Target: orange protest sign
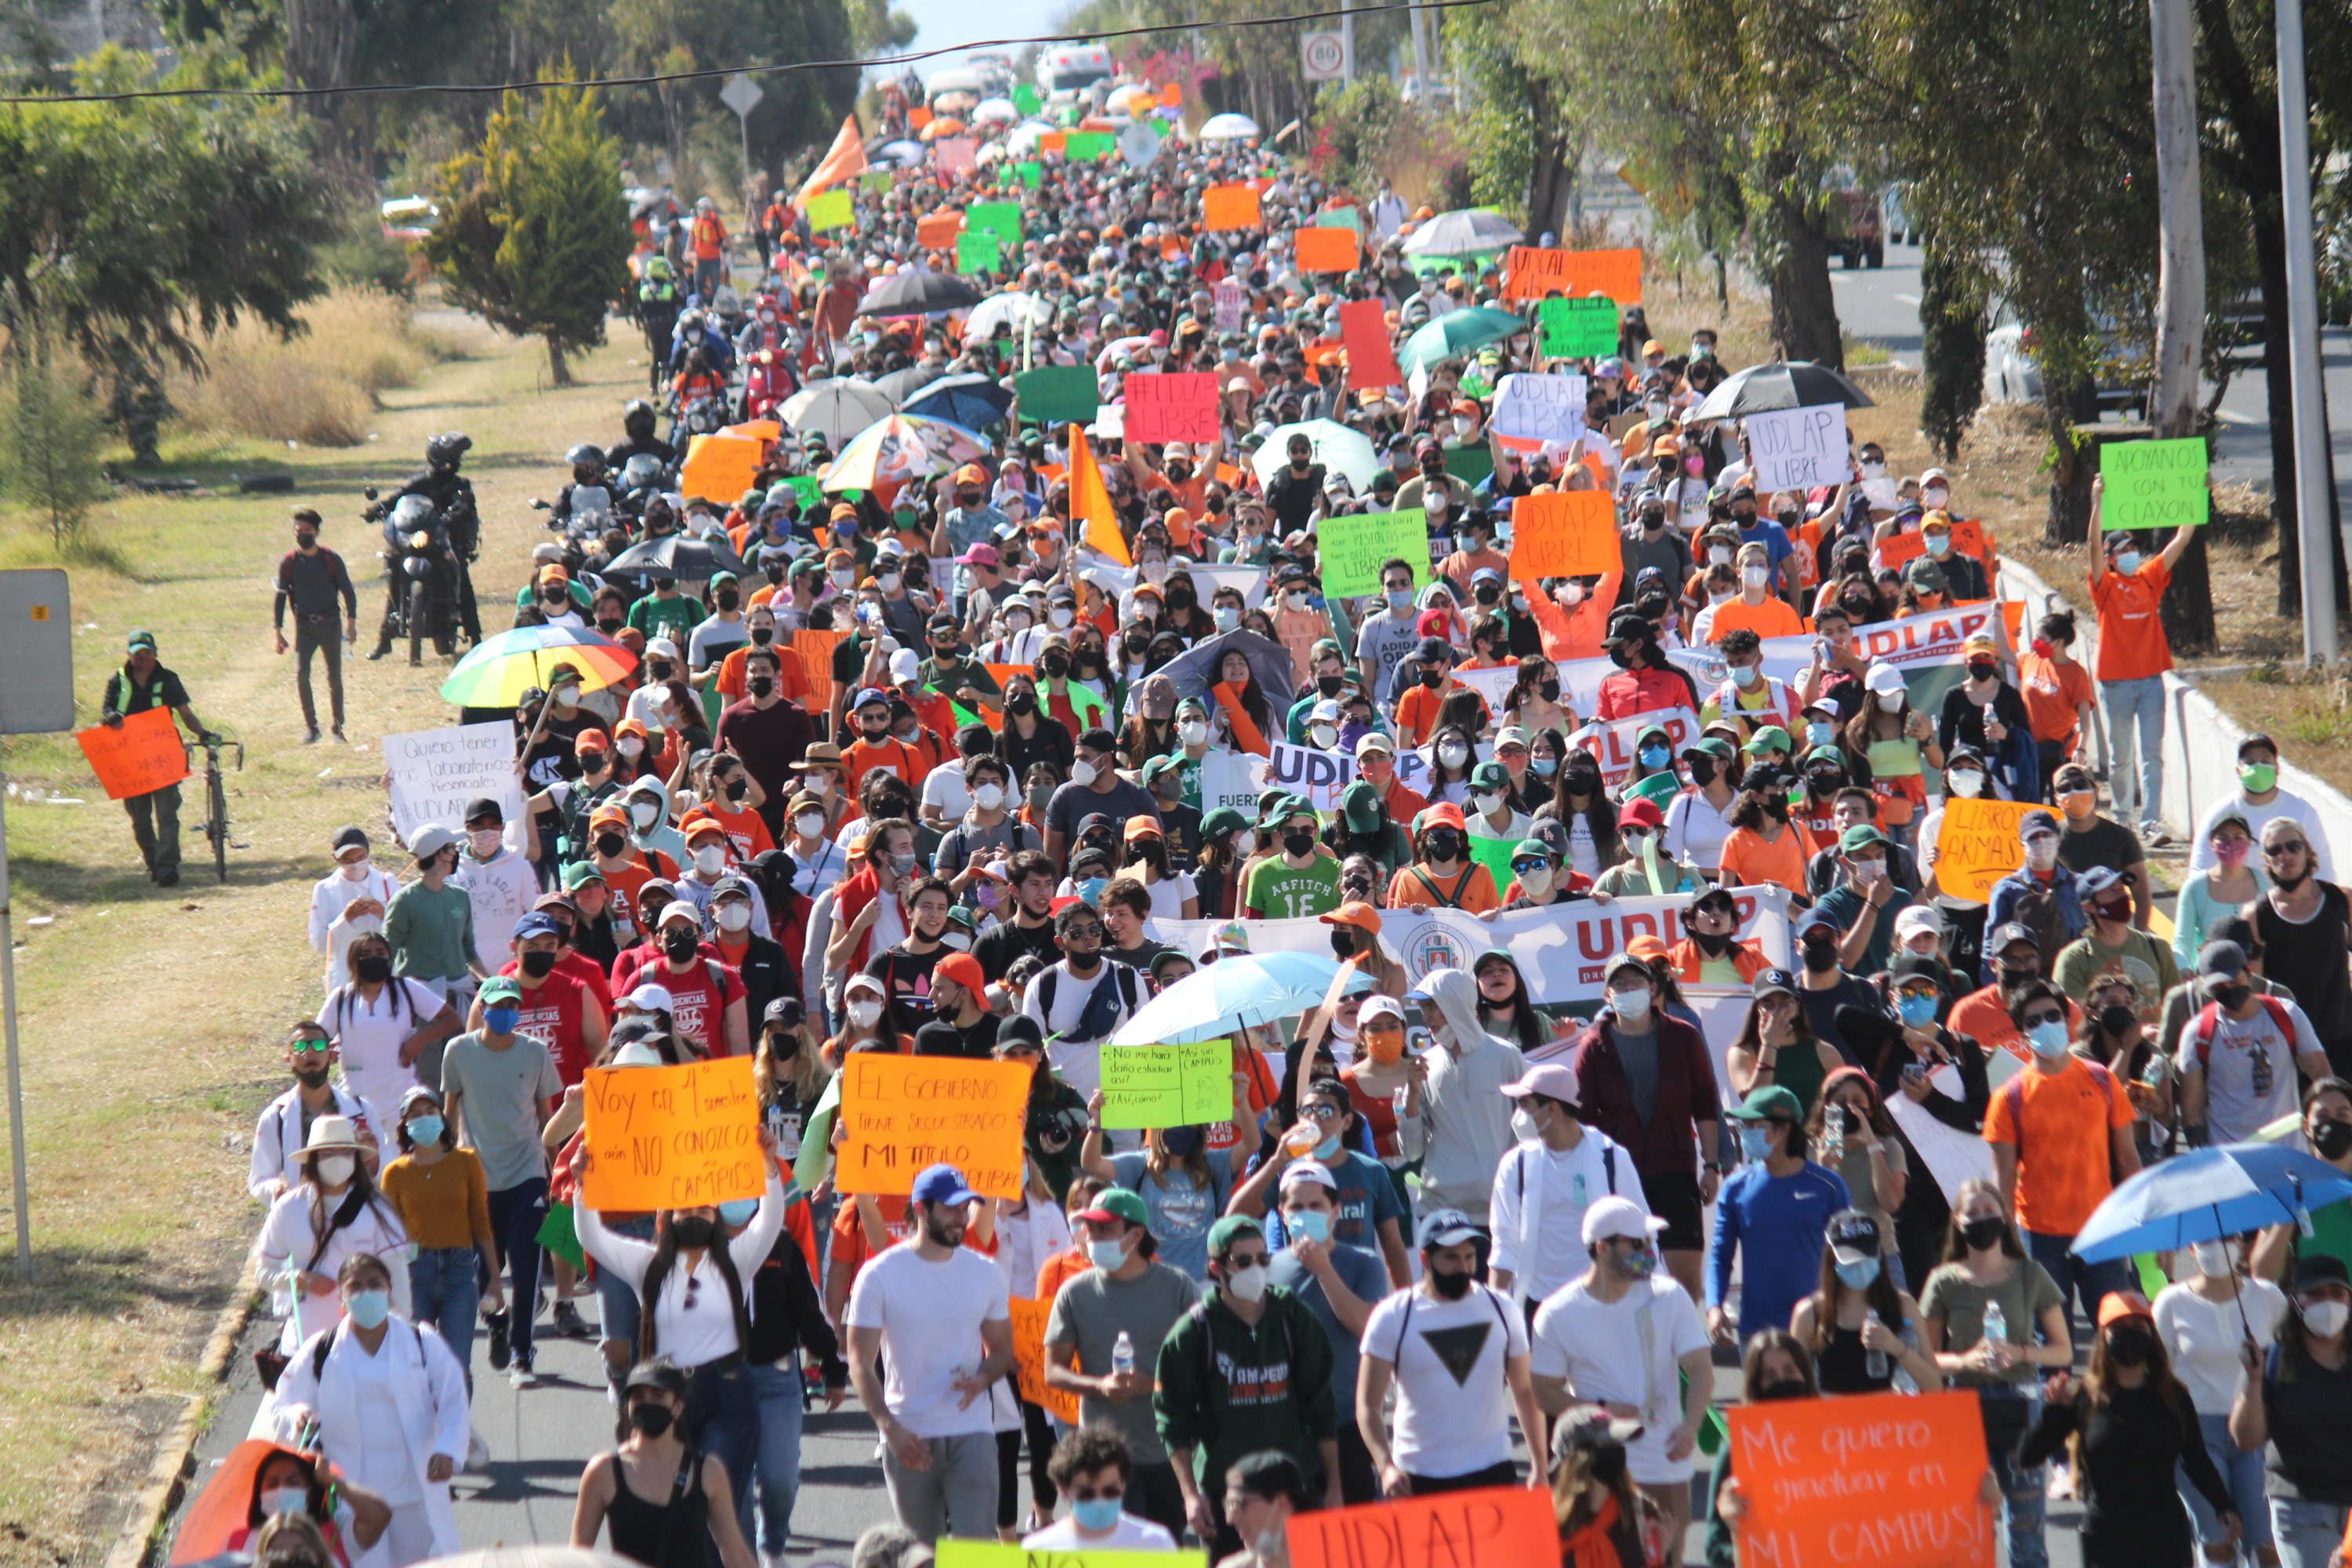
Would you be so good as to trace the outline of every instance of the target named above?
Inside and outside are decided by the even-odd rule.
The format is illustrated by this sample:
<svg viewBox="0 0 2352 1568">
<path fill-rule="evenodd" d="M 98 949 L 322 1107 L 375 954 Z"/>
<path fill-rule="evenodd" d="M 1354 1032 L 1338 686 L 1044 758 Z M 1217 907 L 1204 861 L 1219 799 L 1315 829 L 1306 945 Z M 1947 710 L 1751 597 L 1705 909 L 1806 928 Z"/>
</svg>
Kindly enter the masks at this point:
<svg viewBox="0 0 2352 1568">
<path fill-rule="evenodd" d="M 1954 1391 L 1911 1395 L 1893 1394 L 1769 1402 L 1733 1407 L 1728 1414 L 1733 1470 L 1749 1511 L 1738 1532 L 1741 1561 L 1763 1563 L 1833 1563 L 1856 1568 L 1994 1568 L 1996 1549 L 1993 1516 L 1979 1496 L 1988 1467 L 1981 1416 L 1973 1393 Z"/>
<path fill-rule="evenodd" d="M 1309 272 L 1341 272 L 1354 270 L 1358 258 L 1358 237 L 1354 230 L 1343 227 L 1310 227 L 1297 230 L 1295 234 L 1297 259 L 1300 270 Z"/>
<path fill-rule="evenodd" d="M 1045 1335 L 1050 1317 L 1052 1301 L 1014 1298 L 1009 1303 L 1016 1361 L 1016 1380 L 1023 1399 L 1047 1411 L 1068 1425 L 1076 1426 L 1080 1419 L 1079 1398 L 1075 1393 L 1048 1385 L 1045 1380 Z"/>
<path fill-rule="evenodd" d="M 583 1080 L 584 1144 L 588 1159 L 583 1188 L 589 1206 L 601 1211 L 644 1211 L 698 1206 L 761 1194 L 771 1168 L 760 1144 L 759 1100 L 751 1057 L 737 1057 L 664 1068 L 590 1068 Z"/>
<path fill-rule="evenodd" d="M 1955 521 L 1951 531 L 1953 550 L 1979 560 L 1990 572 L 1995 566 L 1992 554 L 1979 521 L 1971 519 Z M 1885 566 L 1899 570 L 1910 561 L 1925 552 L 1925 533 L 1914 531 L 1891 535 L 1874 547 Z"/>
<path fill-rule="evenodd" d="M 1181 108 L 1183 100 L 1183 89 L 1181 83 L 1171 82 L 1161 85 L 1159 100 L 1160 105 L 1167 108 Z"/>
<path fill-rule="evenodd" d="M 927 127 L 934 117 L 933 112 L 928 106 L 917 105 L 910 108 L 908 114 L 909 129 L 919 132 Z"/>
<path fill-rule="evenodd" d="M 1040 137 L 1039 147 L 1041 153 L 1060 153 L 1066 152 L 1067 133 L 1063 132 L 1046 132 Z"/>
<path fill-rule="evenodd" d="M 1512 505 L 1511 576 L 1517 581 L 1622 571 L 1623 559 L 1612 498 L 1605 490 L 1572 490 L 1521 497 Z"/>
<path fill-rule="evenodd" d="M 126 717 L 119 730 L 101 724 L 76 734 L 97 779 L 111 800 L 153 793 L 189 776 L 186 754 L 169 709 L 154 708 Z"/>
<path fill-rule="evenodd" d="M 1211 230 L 1255 228 L 1261 225 L 1261 205 L 1258 190 L 1246 183 L 1212 186 L 1204 195 L 1204 228 Z"/>
<path fill-rule="evenodd" d="M 1939 891 L 1958 899 L 1982 903 L 1989 902 L 1993 885 L 2024 865 L 2024 852 L 2019 831 L 2023 816 L 2038 807 L 2036 803 L 1948 796 L 1932 862 Z"/>
<path fill-rule="evenodd" d="M 857 1053 L 848 1058 L 841 1076 L 840 1121 L 845 1132 L 836 1159 L 836 1188 L 845 1194 L 908 1194 L 917 1174 L 935 1163 L 955 1165 L 973 1191 L 986 1196 L 1014 1198 L 1019 1195 L 1031 1068 L 1024 1063 Z"/>
<path fill-rule="evenodd" d="M 1339 307 L 1341 335 L 1347 353 L 1350 384 L 1360 389 L 1403 385 L 1403 377 L 1393 353 L 1382 303 L 1377 300 L 1349 302 Z"/>
<path fill-rule="evenodd" d="M 1291 1568 L 1462 1568 L 1467 1564 L 1527 1565 L 1557 1561 L 1561 1551 L 1549 1492 L 1521 1488 L 1492 1488 L 1292 1515 L 1286 1525 Z"/>
<path fill-rule="evenodd" d="M 793 634 L 793 648 L 800 658 L 810 679 L 812 702 L 820 704 L 829 713 L 834 693 L 831 673 L 835 647 L 845 634 L 830 630 L 799 630 Z"/>
<path fill-rule="evenodd" d="M 757 438 L 719 435 L 695 435 L 681 473 L 681 493 L 690 499 L 698 497 L 730 506 L 750 487 L 760 469 L 765 454 L 765 443 Z"/>
<path fill-rule="evenodd" d="M 1599 292 L 1621 306 L 1641 302 L 1641 251 L 1633 248 L 1591 251 L 1571 251 L 1513 246 L 1507 258 L 1506 300 L 1541 299 L 1555 293 L 1574 299 Z"/>
<path fill-rule="evenodd" d="M 963 216 L 959 211 L 929 215 L 919 221 L 918 242 L 922 248 L 939 250 L 952 250 L 963 227 Z"/>
</svg>

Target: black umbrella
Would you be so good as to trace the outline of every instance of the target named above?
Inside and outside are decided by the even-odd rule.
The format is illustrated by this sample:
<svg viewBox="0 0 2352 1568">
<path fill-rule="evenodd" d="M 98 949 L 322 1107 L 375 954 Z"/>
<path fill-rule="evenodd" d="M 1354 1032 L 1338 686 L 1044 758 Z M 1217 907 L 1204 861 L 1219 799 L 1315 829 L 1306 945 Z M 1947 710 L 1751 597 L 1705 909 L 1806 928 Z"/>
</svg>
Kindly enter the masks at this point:
<svg viewBox="0 0 2352 1568">
<path fill-rule="evenodd" d="M 1210 689 L 1221 679 L 1218 673 L 1224 653 L 1238 650 L 1247 658 L 1275 715 L 1286 715 L 1294 697 L 1293 665 L 1289 649 L 1254 632 L 1235 628 L 1199 643 L 1155 672 L 1171 678 L 1180 698 L 1197 697 L 1211 702 Z"/>
<path fill-rule="evenodd" d="M 994 379 L 982 374 L 970 374 L 945 377 L 929 383 L 900 405 L 902 413 L 932 416 L 975 430 L 1003 420 L 1013 401 L 1013 393 Z"/>
<path fill-rule="evenodd" d="M 873 386 L 888 398 L 893 408 L 901 407 L 925 387 L 942 378 L 946 372 L 940 366 L 918 364 L 873 378 Z"/>
<path fill-rule="evenodd" d="M 860 314 L 899 316 L 939 313 L 975 306 L 984 299 L 987 291 L 967 279 L 948 273 L 911 268 L 882 279 L 869 289 L 857 307 Z"/>
<path fill-rule="evenodd" d="M 1721 383 L 1686 419 L 1692 422 L 1738 417 L 1753 413 L 1834 404 L 1852 408 L 1874 407 L 1874 401 L 1843 373 L 1812 362 L 1775 362 L 1744 368 Z"/>
<path fill-rule="evenodd" d="M 721 571 L 741 574 L 751 569 L 724 539 L 704 540 L 675 534 L 635 544 L 618 557 L 601 574 L 608 579 L 622 578 L 638 581 L 667 575 L 681 581 L 706 582 Z"/>
</svg>

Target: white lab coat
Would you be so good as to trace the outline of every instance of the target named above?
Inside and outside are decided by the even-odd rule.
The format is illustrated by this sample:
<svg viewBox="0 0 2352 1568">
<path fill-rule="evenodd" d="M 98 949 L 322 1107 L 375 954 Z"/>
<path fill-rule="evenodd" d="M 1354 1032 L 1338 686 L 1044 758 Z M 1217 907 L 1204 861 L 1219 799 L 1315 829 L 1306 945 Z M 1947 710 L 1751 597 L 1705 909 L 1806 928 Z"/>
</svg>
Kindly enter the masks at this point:
<svg viewBox="0 0 2352 1568">
<path fill-rule="evenodd" d="M 514 955 L 512 928 L 531 909 L 541 893 L 533 864 L 516 849 L 502 847 L 498 855 L 487 862 L 477 859 L 469 849 L 460 856 L 458 867 L 450 879 L 451 884 L 466 889 L 471 902 L 478 958 L 487 973 L 494 974 Z"/>
<path fill-rule="evenodd" d="M 378 1257 L 389 1269 L 394 1310 L 404 1317 L 410 1310 L 407 1236 L 389 1200 L 379 1194 L 349 1226 L 330 1234 L 323 1251 L 314 1259 L 313 1205 L 320 1198 L 317 1189 L 305 1183 L 289 1189 L 273 1205 L 256 1243 L 264 1282 L 273 1288 L 289 1267 L 335 1279 L 346 1258 L 361 1252 Z M 295 1308 L 279 1348 L 290 1355 L 301 1341 L 335 1325 L 343 1315 L 339 1294 L 317 1295 L 297 1289 Z M 331 1200 L 339 1205 L 344 1195 Z"/>
<path fill-rule="evenodd" d="M 263 1110 L 257 1123 L 249 1167 L 248 1192 L 255 1199 L 274 1204 L 279 1194 L 301 1184 L 306 1130 L 301 1120 L 299 1086 L 282 1094 Z M 330 1084 L 332 1106 L 323 1113 L 352 1118 L 362 1133 L 383 1141 L 387 1135 L 385 1125 L 373 1103 L 346 1086 Z"/>
<path fill-rule="evenodd" d="M 326 1458 L 357 1483 L 384 1497 L 397 1515 L 421 1507 L 430 1525 L 433 1556 L 454 1553 L 460 1546 L 448 1482 L 428 1480 L 425 1466 L 436 1452 L 462 1466 L 468 1451 L 469 1408 L 463 1370 L 436 1330 L 415 1325 L 396 1311 L 372 1357 L 346 1321 L 322 1331 L 328 1349 L 321 1372 L 313 1373 L 322 1335 L 311 1335 L 296 1350 L 274 1394 L 279 1440 L 289 1442 L 307 1416 L 319 1424 L 319 1444 Z M 391 1531 L 354 1561 L 353 1568 L 376 1568 L 390 1562 L 388 1544 L 397 1531 Z"/>
</svg>

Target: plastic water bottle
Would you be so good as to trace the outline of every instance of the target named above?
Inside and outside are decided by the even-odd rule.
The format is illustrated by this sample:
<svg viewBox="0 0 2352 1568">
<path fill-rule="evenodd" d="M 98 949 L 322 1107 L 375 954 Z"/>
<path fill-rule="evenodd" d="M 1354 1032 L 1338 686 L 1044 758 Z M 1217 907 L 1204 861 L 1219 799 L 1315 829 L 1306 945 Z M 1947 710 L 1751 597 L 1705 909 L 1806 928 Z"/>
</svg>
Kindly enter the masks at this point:
<svg viewBox="0 0 2352 1568">
<path fill-rule="evenodd" d="M 2007 1342 L 2009 1335 L 2004 1309 L 1998 1301 L 1989 1301 L 1984 1310 L 1982 1321 L 1982 1339 L 1987 1342 Z"/>
<path fill-rule="evenodd" d="M 1873 1379 L 1885 1379 L 1888 1374 L 1888 1354 L 1882 1349 L 1873 1347 L 1866 1350 L 1866 1374 Z M 1865 1327 L 1879 1325 L 1882 1320 L 1874 1309 L 1865 1314 Z M 1989 1310 L 1999 1311 L 1999 1308 L 1995 1307 Z"/>
<path fill-rule="evenodd" d="M 1826 1163 L 1833 1169 L 1843 1162 L 1844 1151 L 1846 1112 L 1842 1105 L 1832 1105 L 1828 1109 L 1825 1120 L 1825 1143 Z"/>
<path fill-rule="evenodd" d="M 1112 1369 L 1114 1375 L 1123 1377 L 1136 1371 L 1136 1356 L 1134 1343 L 1128 1331 L 1122 1330 L 1117 1337 L 1111 1353 Z"/>
</svg>

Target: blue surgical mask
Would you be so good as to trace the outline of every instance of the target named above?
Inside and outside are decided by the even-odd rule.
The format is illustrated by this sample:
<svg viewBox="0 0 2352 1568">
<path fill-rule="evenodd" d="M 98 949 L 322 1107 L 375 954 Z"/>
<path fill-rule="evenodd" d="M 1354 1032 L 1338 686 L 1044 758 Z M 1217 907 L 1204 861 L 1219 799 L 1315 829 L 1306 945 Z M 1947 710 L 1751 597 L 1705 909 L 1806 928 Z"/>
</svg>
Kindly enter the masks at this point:
<svg viewBox="0 0 2352 1568">
<path fill-rule="evenodd" d="M 1834 725 L 1826 721 L 1812 721 L 1807 724 L 1807 739 L 1809 749 L 1832 744 L 1834 741 Z"/>
<path fill-rule="evenodd" d="M 1212 613 L 1213 622 L 1219 631 L 1231 630 L 1238 626 L 1241 611 L 1233 605 L 1222 605 L 1214 608 Z"/>
<path fill-rule="evenodd" d="M 1341 1152 L 1342 1143 L 1340 1135 L 1336 1131 L 1317 1147 L 1314 1157 L 1318 1161 L 1328 1163 L 1338 1158 Z"/>
<path fill-rule="evenodd" d="M 1938 999 L 1933 994 L 1924 995 L 1903 995 L 1898 1000 L 1898 1010 L 1902 1022 L 1908 1027 L 1924 1027 L 1934 1022 Z"/>
<path fill-rule="evenodd" d="M 1837 1263 L 1833 1266 L 1840 1279 L 1848 1289 L 1859 1290 L 1865 1289 L 1878 1278 L 1882 1265 L 1879 1258 L 1872 1257 L 1853 1264 Z"/>
<path fill-rule="evenodd" d="M 446 1127 L 445 1120 L 440 1115 L 427 1114 L 413 1117 L 407 1123 L 412 1141 L 420 1146 L 436 1143 L 442 1139 Z"/>
<path fill-rule="evenodd" d="M 1777 1129 L 1769 1127 L 1753 1127 L 1744 1126 L 1739 1130 L 1743 1157 L 1750 1163 L 1762 1163 L 1782 1142 Z"/>
<path fill-rule="evenodd" d="M 2034 1053 L 2045 1059 L 2053 1060 L 2064 1054 L 2067 1048 L 2066 1026 L 2062 1019 L 2047 1019 L 2033 1026 L 2026 1032 Z"/>
<path fill-rule="evenodd" d="M 1760 674 L 1760 666 L 1747 666 L 1730 667 L 1730 675 L 1733 681 L 1738 685 L 1744 688 L 1755 684 Z"/>
<path fill-rule="evenodd" d="M 1094 1534 L 1107 1533 L 1116 1528 L 1121 1519 L 1122 1499 L 1111 1498 L 1072 1502 L 1072 1517 L 1080 1529 Z"/>
<path fill-rule="evenodd" d="M 1951 549 L 1951 540 L 1948 534 L 1939 533 L 1927 536 L 1925 540 L 1925 550 L 1930 557 L 1940 559 L 1948 556 Z"/>
<path fill-rule="evenodd" d="M 1639 752 L 1639 760 L 1643 768 L 1655 772 L 1665 768 L 1670 761 L 1671 754 L 1667 748 L 1661 746 L 1643 747 Z"/>
<path fill-rule="evenodd" d="M 1559 759 L 1552 757 L 1539 757 L 1532 759 L 1531 765 L 1537 775 L 1541 778 L 1549 779 L 1557 774 L 1559 765 Z"/>
<path fill-rule="evenodd" d="M 1400 611 L 1409 610 L 1412 604 L 1412 593 L 1408 591 L 1391 591 L 1386 594 L 1386 600 L 1391 610 Z"/>
<path fill-rule="evenodd" d="M 2136 574 L 2141 563 L 2142 558 L 2140 552 L 2129 549 L 2119 552 L 2113 560 L 2114 568 L 2119 574 L 2129 575 Z"/>
<path fill-rule="evenodd" d="M 520 1022 L 520 1009 L 512 1006 L 487 1007 L 484 1014 L 485 1027 L 491 1033 L 502 1035 L 511 1033 Z"/>
<path fill-rule="evenodd" d="M 1301 1211 L 1283 1216 L 1287 1229 L 1297 1236 L 1317 1243 L 1328 1242 L 1330 1235 L 1330 1215 L 1325 1211 Z"/>
<path fill-rule="evenodd" d="M 372 1330 L 383 1325 L 391 1311 L 391 1299 L 387 1289 L 370 1289 L 353 1292 L 348 1300 L 347 1310 L 349 1315 L 362 1329 Z"/>
<path fill-rule="evenodd" d="M 1091 877 L 1079 881 L 1076 885 L 1077 895 L 1088 905 L 1098 907 L 1101 893 L 1108 882 L 1108 878 Z"/>
<path fill-rule="evenodd" d="M 740 1226 L 749 1223 L 758 1210 L 760 1200 L 755 1197 L 725 1201 L 717 1205 L 721 1221 L 730 1226 Z"/>
</svg>

